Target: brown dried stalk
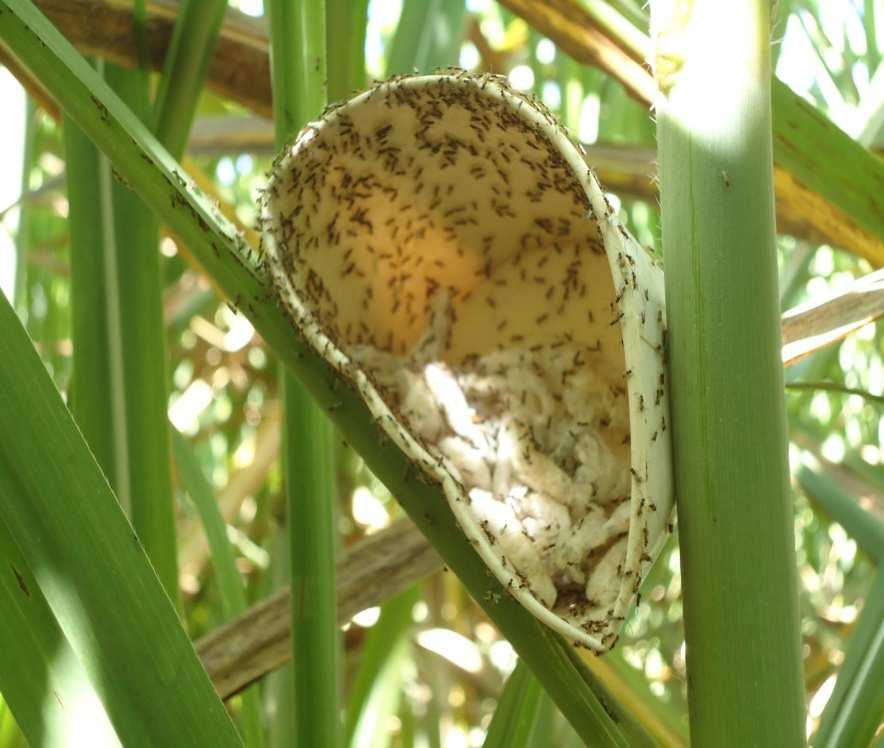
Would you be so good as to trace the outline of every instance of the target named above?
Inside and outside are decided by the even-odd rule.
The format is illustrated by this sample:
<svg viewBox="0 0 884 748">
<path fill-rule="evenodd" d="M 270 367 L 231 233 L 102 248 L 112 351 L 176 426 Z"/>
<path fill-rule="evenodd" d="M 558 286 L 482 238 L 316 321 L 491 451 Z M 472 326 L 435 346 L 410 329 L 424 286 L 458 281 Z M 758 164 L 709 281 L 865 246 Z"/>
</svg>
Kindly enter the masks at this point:
<svg viewBox="0 0 884 748">
<path fill-rule="evenodd" d="M 880 270 L 855 280 L 847 290 L 833 296 L 822 303 L 816 302 L 789 310 L 782 317 L 783 348 L 782 355 L 784 366 L 789 366 L 816 351 L 842 339 L 859 328 L 884 316 L 884 270 Z"/>
<path fill-rule="evenodd" d="M 361 610 L 380 604 L 408 586 L 442 568 L 442 561 L 429 543 L 411 522 L 403 519 L 378 533 L 358 542 L 342 556 L 337 565 L 338 623 L 342 625 Z M 252 682 L 289 661 L 292 653 L 290 634 L 291 590 L 287 587 L 240 615 L 236 619 L 196 642 L 196 649 L 220 696 L 226 699 L 236 694 Z"/>
</svg>

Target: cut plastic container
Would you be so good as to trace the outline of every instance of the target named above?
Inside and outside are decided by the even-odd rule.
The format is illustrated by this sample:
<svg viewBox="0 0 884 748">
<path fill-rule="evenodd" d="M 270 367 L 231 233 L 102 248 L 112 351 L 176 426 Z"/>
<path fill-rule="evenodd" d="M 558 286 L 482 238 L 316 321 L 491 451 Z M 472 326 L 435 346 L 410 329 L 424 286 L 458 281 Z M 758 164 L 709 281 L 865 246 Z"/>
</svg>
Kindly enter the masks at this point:
<svg viewBox="0 0 884 748">
<path fill-rule="evenodd" d="M 576 643 L 602 652 L 612 647 L 640 584 L 671 528 L 673 497 L 665 364 L 665 310 L 662 271 L 624 228 L 586 161 L 586 155 L 542 105 L 514 90 L 501 77 L 454 72 L 394 78 L 327 110 L 319 121 L 309 123 L 277 159 L 261 207 L 264 259 L 279 298 L 303 336 L 328 363 L 353 383 L 384 430 L 421 470 L 440 483 L 459 525 L 494 575 L 535 616 Z"/>
</svg>

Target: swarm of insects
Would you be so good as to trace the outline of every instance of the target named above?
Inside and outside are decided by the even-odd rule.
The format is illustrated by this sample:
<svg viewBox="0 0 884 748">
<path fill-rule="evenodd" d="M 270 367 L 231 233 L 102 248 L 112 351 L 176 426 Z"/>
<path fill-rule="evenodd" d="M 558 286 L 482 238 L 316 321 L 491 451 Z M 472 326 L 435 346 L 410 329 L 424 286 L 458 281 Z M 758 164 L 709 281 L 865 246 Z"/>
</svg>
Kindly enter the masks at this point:
<svg viewBox="0 0 884 748">
<path fill-rule="evenodd" d="M 392 79 L 326 111 L 321 119 L 308 125 L 277 159 L 261 208 L 265 259 L 280 300 L 308 342 L 355 385 L 384 429 L 422 471 L 441 483 L 460 526 L 502 584 L 537 617 L 576 642 L 602 652 L 612 646 L 647 569 L 666 537 L 673 503 L 664 356 L 665 328 L 662 273 L 622 226 L 588 166 L 584 153 L 541 104 L 511 89 L 501 77 L 448 72 Z"/>
</svg>

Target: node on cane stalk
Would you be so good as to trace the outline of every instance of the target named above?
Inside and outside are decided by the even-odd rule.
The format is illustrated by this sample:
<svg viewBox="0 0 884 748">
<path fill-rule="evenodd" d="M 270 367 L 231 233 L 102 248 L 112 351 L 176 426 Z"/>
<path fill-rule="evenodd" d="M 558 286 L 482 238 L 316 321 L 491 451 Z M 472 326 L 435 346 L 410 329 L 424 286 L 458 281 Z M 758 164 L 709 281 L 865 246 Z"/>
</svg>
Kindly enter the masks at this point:
<svg viewBox="0 0 884 748">
<path fill-rule="evenodd" d="M 572 640 L 602 652 L 612 646 L 642 578 L 668 533 L 672 502 L 667 390 L 662 359 L 665 325 L 662 273 L 618 221 L 578 146 L 540 104 L 509 88 L 503 78 L 453 72 L 396 78 L 377 85 L 311 122 L 277 159 L 261 207 L 265 259 L 278 295 L 303 337 L 341 374 L 352 382 L 384 429 L 417 467 L 439 481 L 460 526 L 498 580 L 534 615 Z"/>
</svg>

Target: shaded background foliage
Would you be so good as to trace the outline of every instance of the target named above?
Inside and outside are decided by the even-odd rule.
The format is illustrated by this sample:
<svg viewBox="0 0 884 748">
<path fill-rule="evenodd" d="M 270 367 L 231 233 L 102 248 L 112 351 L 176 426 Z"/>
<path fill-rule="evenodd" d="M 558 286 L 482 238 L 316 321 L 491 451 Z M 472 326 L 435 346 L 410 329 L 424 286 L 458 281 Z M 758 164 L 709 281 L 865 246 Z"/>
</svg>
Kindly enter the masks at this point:
<svg viewBox="0 0 884 748">
<path fill-rule="evenodd" d="M 186 439 L 221 508 L 249 603 L 261 600 L 277 586 L 287 558 L 279 530 L 285 521 L 279 459 L 279 390 L 275 362 L 247 320 L 224 302 L 186 259 L 187 248 L 165 233 L 161 241 L 164 313 L 170 380 L 169 419 Z M 654 121 L 618 82 L 598 70 L 581 66 L 511 12 L 490 0 L 372 1 L 368 5 L 365 48 L 368 78 L 446 64 L 507 74 L 516 88 L 532 89 L 585 143 L 595 145 L 611 162 L 607 169 L 623 178 L 619 209 L 635 236 L 655 253 L 660 243 L 659 211 L 652 188 Z M 383 608 L 364 611 L 345 626 L 345 678 L 351 703 L 362 704 L 360 721 L 347 726 L 359 745 L 481 745 L 503 685 L 516 663 L 515 653 L 450 574 L 438 573 Z M 835 490 L 884 518 L 884 424 L 879 400 L 818 388 L 787 390 L 809 733 L 816 727 L 874 576 L 874 565 L 851 536 L 820 507 L 820 494 Z M 69 238 L 64 149 L 59 123 L 51 111 L 25 100 L 3 71 L 4 108 L 24 110 L 24 137 L 4 139 L 4 163 L 22 162 L 21 201 L 11 191 L 1 202 L 0 278 L 61 393 L 70 392 L 72 374 Z M 884 69 L 881 64 L 884 14 L 876 2 L 830 3 L 780 2 L 774 50 L 778 76 L 850 134 L 872 150 L 884 147 Z M 672 538 L 642 589 L 642 600 L 629 617 L 619 648 L 600 662 L 622 686 L 625 706 L 649 711 L 667 726 L 672 744 L 687 743 L 685 663 L 677 537 Z M 275 149 L 272 123 L 204 91 L 187 151 L 186 166 L 246 230 L 254 224 L 256 199 Z M 182 615 L 192 639 L 207 633 L 229 617 L 200 520 L 180 469 L 176 493 Z M 847 248 L 818 243 L 814 236 L 781 234 L 778 244 L 782 309 L 827 296 L 875 268 Z M 786 371 L 787 382 L 830 382 L 880 395 L 884 387 L 880 325 L 870 324 L 836 345 L 814 354 Z M 403 513 L 391 495 L 352 452 L 340 447 L 336 489 L 341 545 L 346 546 L 384 527 Z M 261 691 L 271 744 L 285 745 L 285 670 L 263 681 Z M 578 741 L 548 699 L 538 702 L 534 745 L 571 745 Z M 8 709 L 0 700 L 0 748 L 22 744 Z M 261 0 L 242 0 L 230 4 L 261 22 Z M 379 655 L 377 640 L 398 642 Z M 370 679 L 356 674 L 373 662 Z M 239 696 L 231 702 L 235 715 L 240 713 Z"/>
</svg>

